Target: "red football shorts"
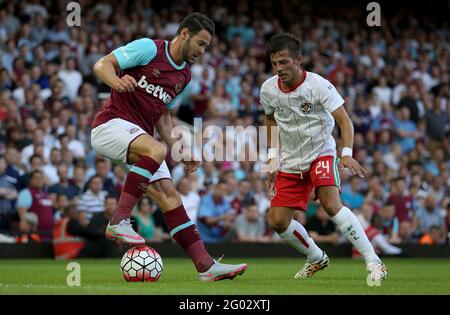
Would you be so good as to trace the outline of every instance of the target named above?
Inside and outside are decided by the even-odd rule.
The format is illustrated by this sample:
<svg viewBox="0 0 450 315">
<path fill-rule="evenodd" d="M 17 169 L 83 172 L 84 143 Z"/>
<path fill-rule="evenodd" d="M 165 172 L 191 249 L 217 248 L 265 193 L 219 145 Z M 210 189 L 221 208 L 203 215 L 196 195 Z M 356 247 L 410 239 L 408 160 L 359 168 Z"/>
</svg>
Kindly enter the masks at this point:
<svg viewBox="0 0 450 315">
<path fill-rule="evenodd" d="M 306 211 L 309 196 L 313 188 L 315 189 L 321 186 L 337 186 L 340 190 L 340 180 L 338 168 L 339 159 L 334 156 L 322 156 L 314 160 L 309 171 L 296 174 L 282 172 L 278 172 L 275 181 L 274 189 L 272 193 L 271 207 L 286 207 Z M 316 189 L 315 201 L 318 198 Z"/>
</svg>

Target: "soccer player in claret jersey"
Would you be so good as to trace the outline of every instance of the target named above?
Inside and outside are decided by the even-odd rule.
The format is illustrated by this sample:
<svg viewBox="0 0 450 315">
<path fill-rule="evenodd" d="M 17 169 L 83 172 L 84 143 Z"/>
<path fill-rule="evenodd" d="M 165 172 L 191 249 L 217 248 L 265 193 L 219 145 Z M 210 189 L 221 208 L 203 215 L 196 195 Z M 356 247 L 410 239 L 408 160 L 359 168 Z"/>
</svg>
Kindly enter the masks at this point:
<svg viewBox="0 0 450 315">
<path fill-rule="evenodd" d="M 300 223 L 293 219 L 294 210 L 305 210 L 311 190 L 315 188 L 315 196 L 339 229 L 364 257 L 369 274 L 367 280 L 379 282 L 387 277 L 387 269 L 375 252 L 360 223 L 351 210 L 343 205 L 340 198 L 340 185 L 339 172 L 346 168 L 361 177 L 365 176 L 366 172 L 352 156 L 353 136 L 353 125 L 343 105 L 344 101 L 332 84 L 318 74 L 306 71 L 301 68 L 300 42 L 291 34 L 283 33 L 272 36 L 268 45 L 268 55 L 276 74 L 263 83 L 260 93 L 260 99 L 265 111 L 265 124 L 268 128 L 268 144 L 272 141 L 271 126 L 278 126 L 280 145 L 280 158 L 276 147 L 269 148 L 268 157 L 268 182 L 272 195 L 269 217 L 270 224 L 283 240 L 308 257 L 306 263 L 294 278 L 308 278 L 329 265 L 329 258 L 314 242 Z M 336 120 L 341 131 L 343 146 L 341 157 L 337 159 L 336 144 L 332 134 Z"/>
<path fill-rule="evenodd" d="M 246 264 L 231 265 L 223 264 L 213 259 L 206 250 L 195 225 L 187 215 L 179 195 L 174 186 L 165 159 L 167 152 L 166 146 L 153 137 L 155 127 L 163 140 L 170 149 L 177 139 L 171 138 L 172 124 L 170 112 L 175 102 L 191 79 L 188 64 L 195 62 L 196 58 L 204 53 L 214 33 L 214 23 L 207 17 L 199 13 L 192 13 L 181 22 L 175 38 L 171 41 L 144 38 L 131 42 L 100 59 L 94 66 L 95 74 L 112 89 L 110 97 L 94 120 L 91 135 L 92 146 L 97 153 L 120 165 L 128 174 L 115 212 L 105 232 L 108 239 L 116 239 L 131 245 L 144 244 L 144 239 L 133 230 L 130 223 L 131 211 L 144 192 L 159 204 L 172 237 L 186 252 L 193 261 L 202 281 L 210 281 L 233 278 L 243 273 L 247 268 Z M 194 171 L 199 167 L 199 162 L 185 159 L 186 171 Z"/>
</svg>

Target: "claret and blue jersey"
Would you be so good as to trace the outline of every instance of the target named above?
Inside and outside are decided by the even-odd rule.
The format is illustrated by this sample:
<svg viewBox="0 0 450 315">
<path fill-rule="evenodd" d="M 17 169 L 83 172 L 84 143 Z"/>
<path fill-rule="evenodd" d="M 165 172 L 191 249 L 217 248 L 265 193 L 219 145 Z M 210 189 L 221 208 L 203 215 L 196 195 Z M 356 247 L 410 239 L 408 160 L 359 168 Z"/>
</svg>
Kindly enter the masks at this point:
<svg viewBox="0 0 450 315">
<path fill-rule="evenodd" d="M 93 124 L 93 128 L 115 118 L 120 118 L 131 122 L 139 126 L 153 136 L 154 128 L 165 109 L 172 109 L 176 102 L 176 98 L 180 96 L 191 79 L 191 75 L 188 66 L 184 61 L 180 66 L 173 61 L 169 51 L 170 42 L 163 40 L 154 40 L 147 38 L 143 38 L 116 49 L 112 52 L 118 62 L 120 69 L 119 77 L 126 75 L 132 76 L 138 84 L 134 91 L 122 93 L 112 90 L 111 95 L 101 112 L 97 116 Z"/>
</svg>

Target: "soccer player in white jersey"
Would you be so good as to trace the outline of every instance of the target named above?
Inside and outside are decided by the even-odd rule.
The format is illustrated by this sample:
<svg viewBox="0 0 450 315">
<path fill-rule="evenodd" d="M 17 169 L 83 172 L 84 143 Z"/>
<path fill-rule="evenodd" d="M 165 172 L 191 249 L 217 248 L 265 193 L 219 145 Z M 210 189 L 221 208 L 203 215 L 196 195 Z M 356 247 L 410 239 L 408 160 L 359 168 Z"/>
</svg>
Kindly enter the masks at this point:
<svg viewBox="0 0 450 315">
<path fill-rule="evenodd" d="M 269 165 L 268 181 L 272 196 L 269 218 L 270 225 L 278 233 L 282 239 L 307 257 L 306 263 L 294 278 L 308 278 L 329 265 L 329 259 L 325 252 L 320 249 L 308 235 L 304 227 L 297 221 L 293 219 L 294 210 L 305 210 L 310 192 L 315 188 L 315 196 L 339 229 L 364 257 L 369 274 L 367 280 L 379 282 L 387 278 L 387 269 L 375 252 L 356 216 L 341 202 L 339 172 L 346 168 L 361 177 L 365 176 L 366 172 L 352 156 L 353 136 L 353 125 L 344 107 L 344 101 L 332 84 L 318 74 L 306 71 L 301 68 L 300 42 L 291 34 L 281 33 L 270 38 L 267 51 L 276 75 L 264 82 L 261 88 L 260 99 L 265 111 L 265 122 L 269 147 L 272 142 L 272 126 L 278 126 L 280 142 L 280 156 L 276 147 L 268 148 Z M 337 157 L 336 144 L 332 134 L 336 120 L 341 131 L 343 147 L 341 158 Z"/>
</svg>

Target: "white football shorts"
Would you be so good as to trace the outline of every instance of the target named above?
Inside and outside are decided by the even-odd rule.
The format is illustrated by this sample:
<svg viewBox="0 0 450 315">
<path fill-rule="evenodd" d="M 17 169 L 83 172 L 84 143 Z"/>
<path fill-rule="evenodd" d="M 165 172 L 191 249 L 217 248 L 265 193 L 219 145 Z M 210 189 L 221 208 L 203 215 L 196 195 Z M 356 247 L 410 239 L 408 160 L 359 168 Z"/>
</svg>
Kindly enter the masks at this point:
<svg viewBox="0 0 450 315">
<path fill-rule="evenodd" d="M 127 163 L 127 156 L 130 143 L 139 136 L 148 133 L 135 124 L 120 118 L 115 118 L 94 128 L 91 132 L 91 143 L 94 150 L 100 155 L 111 160 L 114 163 L 119 165 L 127 174 L 132 165 Z M 151 178 L 150 183 L 163 179 L 171 179 L 170 172 L 165 161 L 163 161 L 159 169 Z"/>
</svg>

